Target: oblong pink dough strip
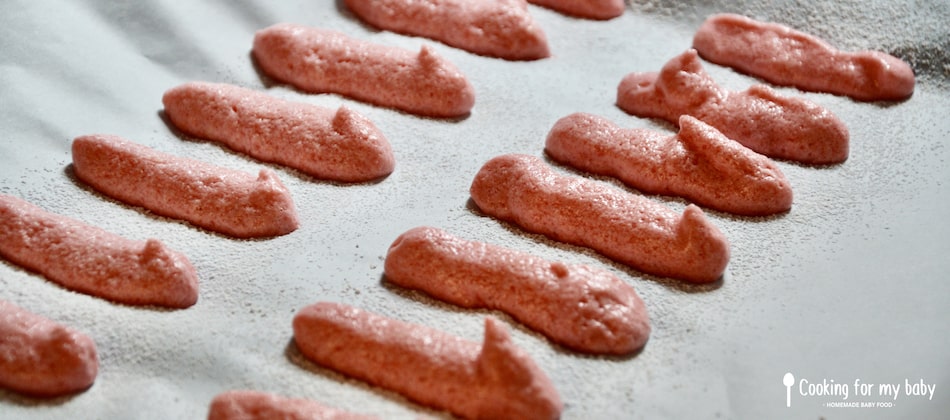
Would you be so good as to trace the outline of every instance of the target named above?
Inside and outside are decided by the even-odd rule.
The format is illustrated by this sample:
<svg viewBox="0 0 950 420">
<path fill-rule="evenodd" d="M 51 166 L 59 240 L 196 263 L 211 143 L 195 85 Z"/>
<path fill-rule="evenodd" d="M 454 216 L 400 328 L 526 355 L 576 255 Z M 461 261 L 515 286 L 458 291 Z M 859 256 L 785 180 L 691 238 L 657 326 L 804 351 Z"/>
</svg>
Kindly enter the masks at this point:
<svg viewBox="0 0 950 420">
<path fill-rule="evenodd" d="M 381 29 L 438 40 L 448 45 L 481 55 L 511 60 L 535 60 L 550 56 L 546 35 L 530 14 L 526 0 L 484 0 L 480 1 L 460 0 L 345 0 L 347 7 L 362 20 Z"/>
<path fill-rule="evenodd" d="M 573 16 L 590 19 L 605 20 L 614 18 L 622 15 L 625 10 L 625 4 L 624 0 L 528 0 L 529 3 L 549 8 Z"/>
<path fill-rule="evenodd" d="M 390 389 L 424 405 L 447 410 L 461 417 L 482 419 L 493 418 L 553 419 L 559 417 L 563 405 L 557 392 L 548 378 L 528 356 L 512 342 L 506 328 L 493 318 L 486 318 L 484 344 L 476 343 L 427 327 L 388 318 L 342 304 L 320 302 L 301 309 L 293 319 L 294 339 L 302 354 L 316 363 L 380 387 Z"/>
<path fill-rule="evenodd" d="M 729 259 L 729 245 L 725 237 L 705 216 L 699 207 L 690 204 L 681 215 L 648 198 L 632 194 L 605 184 L 579 177 L 558 175 L 538 157 L 512 154 L 496 157 L 487 162 L 476 175 L 470 189 L 472 199 L 485 214 L 514 223 L 529 231 L 546 235 L 552 239 L 591 248 L 610 258 L 651 274 L 676 278 L 698 283 L 714 282 L 722 276 Z"/>
<path fill-rule="evenodd" d="M 28 311 L 10 302 L 0 300 L 0 387 L 31 396 L 52 397 L 75 393 L 90 388 L 94 382 L 98 371 L 98 361 L 96 345 L 89 336 L 51 320 Z"/>
<path fill-rule="evenodd" d="M 254 37 L 253 54 L 262 70 L 269 76 L 308 92 L 323 93 L 336 93 L 374 104 L 425 116 L 440 117 L 457 117 L 467 115 L 475 103 L 474 89 L 459 69 L 428 46 L 422 46 L 419 52 L 375 44 L 348 37 L 343 33 L 287 23 L 282 23 L 258 31 Z"/>
<path fill-rule="evenodd" d="M 389 142 L 372 122 L 354 111 L 342 106 L 335 110 L 308 104 L 285 101 L 257 91 L 227 84 L 192 82 L 167 90 L 163 97 L 165 112 L 173 124 L 188 135 L 217 141 L 230 148 L 261 160 L 289 166 L 318 178 L 347 182 L 360 182 L 374 180 L 390 174 L 394 170 L 395 162 Z"/>
<path fill-rule="evenodd" d="M 633 288 L 608 271 L 583 265 L 572 265 L 549 261 L 532 255 L 485 243 L 464 240 L 439 229 L 428 227 L 410 229 L 398 237 L 390 247 L 385 260 L 385 275 L 388 280 L 400 286 L 423 291 L 439 299 L 468 308 L 489 308 L 504 311 L 529 327 L 540 332 L 554 341 L 578 351 L 607 354 L 628 354 L 643 347 L 650 334 L 649 318 L 643 302 Z"/>
<path fill-rule="evenodd" d="M 67 217 L 50 213 L 16 197 L 0 195 L 0 255 L 11 262 L 43 275 L 48 279 L 68 289 L 131 305 L 155 305 L 176 308 L 185 308 L 193 305 L 198 300 L 198 283 L 196 271 L 186 256 L 171 249 L 158 240 L 134 241 Z"/>
<path fill-rule="evenodd" d="M 729 14 L 717 14 L 709 17 L 698 29 L 693 40 L 693 46 L 703 58 L 715 63 L 728 66 L 778 85 L 792 86 L 809 91 L 824 92 L 847 96 L 864 101 L 887 100 L 903 100 L 912 96 L 915 85 L 915 76 L 912 68 L 905 62 L 894 56 L 878 51 L 845 52 L 838 50 L 819 38 L 776 23 L 760 22 L 741 15 Z"/>
<path fill-rule="evenodd" d="M 617 105 L 625 111 L 636 116 L 661 118 L 676 124 L 682 115 L 690 115 L 715 128 L 726 136 L 763 155 L 813 164 L 831 164 L 846 161 L 849 151 L 849 135 L 847 126 L 830 111 L 806 99 L 783 97 L 764 85 L 756 85 L 743 92 L 731 92 L 721 87 L 705 72 L 695 50 L 687 50 L 664 65 L 659 73 L 632 73 L 625 76 L 618 86 Z"/>
<path fill-rule="evenodd" d="M 157 214 L 183 220 L 207 229 L 240 238 L 277 236 L 293 232 L 299 225 L 294 204 L 289 192 L 272 170 L 262 168 L 257 177 L 247 173 L 216 166 L 201 161 L 174 156 L 110 135 L 90 135 L 76 138 L 72 145 L 73 166 L 77 177 L 100 192 L 131 205 L 143 207 Z"/>
<path fill-rule="evenodd" d="M 588 114 L 576 113 L 558 120 L 547 136 L 545 152 L 555 160 L 592 173 L 616 177 L 628 185 L 646 193 L 681 196 L 703 206 L 736 214 L 758 216 L 788 211 L 792 207 L 793 196 L 791 187 L 787 179 L 775 163 L 728 138 L 714 128 L 692 117 L 684 115 L 679 118 L 680 132 L 670 137 L 649 129 L 625 129 L 604 118 Z"/>
<path fill-rule="evenodd" d="M 244 390 L 238 390 L 225 392 L 214 397 L 209 408 L 208 420 L 253 420 L 285 419 L 358 420 L 369 420 L 377 417 L 360 415 L 325 406 L 317 402 L 304 399 L 288 398 L 264 392 Z"/>
</svg>

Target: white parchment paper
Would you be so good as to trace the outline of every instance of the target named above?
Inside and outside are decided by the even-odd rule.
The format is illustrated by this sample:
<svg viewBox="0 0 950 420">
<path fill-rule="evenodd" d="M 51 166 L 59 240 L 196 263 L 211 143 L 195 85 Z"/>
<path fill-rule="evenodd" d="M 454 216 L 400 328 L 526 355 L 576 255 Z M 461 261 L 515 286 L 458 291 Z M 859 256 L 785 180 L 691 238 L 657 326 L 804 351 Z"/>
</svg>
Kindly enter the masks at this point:
<svg viewBox="0 0 950 420">
<path fill-rule="evenodd" d="M 359 22 L 340 1 L 134 1 L 10 1 L 0 3 L 0 191 L 134 239 L 157 238 L 190 257 L 200 276 L 200 301 L 189 309 L 173 311 L 125 306 L 68 291 L 7 261 L 0 261 L 0 297 L 87 333 L 97 342 L 101 367 L 94 387 L 73 397 L 38 401 L 0 390 L 0 419 L 66 418 L 139 419 L 204 418 L 211 397 L 230 389 L 253 389 L 318 401 L 338 408 L 390 418 L 446 415 L 306 362 L 292 345 L 291 320 L 297 309 L 320 300 L 342 302 L 410 322 L 422 323 L 480 341 L 484 316 L 497 316 L 511 326 L 513 337 L 551 377 L 566 403 L 563 418 L 943 418 L 950 410 L 950 282 L 950 224 L 946 220 L 950 197 L 947 141 L 950 137 L 947 42 L 950 5 L 944 1 L 724 2 L 631 1 L 624 16 L 603 22 L 574 19 L 533 5 L 529 8 L 548 35 L 553 57 L 533 62 L 513 62 L 477 56 L 425 39 L 378 31 Z M 763 219 L 706 212 L 731 240 L 733 255 L 722 283 L 699 288 L 633 271 L 583 248 L 560 244 L 481 215 L 469 202 L 468 186 L 486 160 L 508 152 L 542 156 L 545 135 L 557 119 L 578 111 L 600 114 L 626 127 L 645 127 L 672 133 L 671 125 L 627 115 L 614 106 L 616 84 L 630 71 L 654 71 L 690 45 L 694 30 L 709 13 L 725 11 L 786 23 L 847 49 L 881 49 L 911 61 L 919 75 L 915 96 L 902 104 L 860 103 L 841 97 L 780 88 L 783 94 L 802 96 L 833 110 L 851 129 L 851 155 L 847 162 L 827 168 L 778 163 L 794 187 L 795 205 L 788 214 Z M 161 117 L 161 95 L 166 89 L 191 80 L 223 82 L 264 90 L 277 97 L 334 107 L 345 104 L 372 119 L 392 143 L 397 161 L 395 173 L 378 183 L 340 186 L 272 165 L 296 199 L 302 227 L 291 235 L 265 240 L 234 240 L 118 203 L 83 186 L 70 174 L 70 142 L 77 135 L 109 132 L 163 151 L 253 173 L 265 165 L 211 143 L 178 136 Z M 481 240 L 572 263 L 586 263 L 611 270 L 638 290 L 649 308 L 654 332 L 643 352 L 628 358 L 592 357 L 565 351 L 498 312 L 463 310 L 390 285 L 383 279 L 382 262 L 389 244 L 402 232 L 419 225 L 437 226 L 466 239 Z M 303 94 L 259 76 L 249 56 L 254 31 L 282 21 L 339 30 L 368 41 L 415 50 L 428 43 L 467 74 L 478 95 L 471 116 L 457 120 L 425 119 L 331 95 Z M 722 84 L 737 91 L 760 81 L 708 63 L 705 68 Z M 854 382 L 900 384 L 900 396 L 855 395 Z M 850 395 L 813 395 L 807 384 L 850 384 Z M 935 384 L 934 397 L 906 395 L 905 384 Z M 832 405 L 840 401 L 892 402 L 893 407 L 849 408 Z M 789 408 L 782 379 L 787 371 L 796 375 Z M 655 197 L 680 211 L 683 200 Z"/>
</svg>

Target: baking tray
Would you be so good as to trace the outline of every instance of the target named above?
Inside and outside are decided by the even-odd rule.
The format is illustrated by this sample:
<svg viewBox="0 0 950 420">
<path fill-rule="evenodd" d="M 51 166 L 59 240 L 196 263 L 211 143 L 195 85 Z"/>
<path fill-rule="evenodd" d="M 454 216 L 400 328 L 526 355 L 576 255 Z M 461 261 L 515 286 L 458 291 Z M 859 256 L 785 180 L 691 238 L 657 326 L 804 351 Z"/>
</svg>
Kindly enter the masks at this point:
<svg viewBox="0 0 950 420">
<path fill-rule="evenodd" d="M 0 191 L 133 239 L 158 238 L 190 257 L 200 276 L 200 300 L 193 308 L 173 311 L 120 305 L 69 291 L 5 261 L 0 262 L 0 297 L 89 334 L 97 343 L 101 366 L 93 388 L 72 397 L 38 401 L 0 390 L 0 418 L 203 418 L 212 397 L 230 389 L 253 389 L 319 401 L 343 409 L 390 418 L 445 415 L 307 362 L 292 344 L 291 318 L 301 307 L 321 300 L 341 302 L 480 341 L 484 316 L 497 316 L 511 326 L 513 338 L 550 376 L 565 402 L 564 418 L 943 418 L 949 411 L 950 288 L 950 225 L 944 220 L 950 200 L 947 140 L 950 136 L 947 45 L 950 8 L 946 2 L 715 2 L 631 1 L 624 16 L 608 21 L 580 20 L 532 5 L 529 10 L 547 33 L 553 56 L 540 61 L 512 62 L 478 56 L 425 39 L 378 31 L 361 23 L 339 2 L 240 2 L 138 2 L 3 2 L 0 20 Z M 919 75 L 915 96 L 902 103 L 862 103 L 836 96 L 779 88 L 782 94 L 801 96 L 831 109 L 850 127 L 851 157 L 841 165 L 817 167 L 778 162 L 794 187 L 795 203 L 790 213 L 762 219 L 706 212 L 732 243 L 732 258 L 721 283 L 695 287 L 631 270 L 583 248 L 560 244 L 482 215 L 469 201 L 468 188 L 475 173 L 489 158 L 510 152 L 543 156 L 544 137 L 556 120 L 573 112 L 597 113 L 623 126 L 673 132 L 670 124 L 629 116 L 614 106 L 616 84 L 630 71 L 653 71 L 690 46 L 693 33 L 708 13 L 734 12 L 793 25 L 847 49 L 882 49 L 911 61 Z M 498 312 L 460 309 L 388 284 L 381 275 L 386 249 L 400 233 L 419 225 L 437 226 L 461 237 L 510 247 L 552 259 L 607 268 L 635 287 L 646 303 L 654 326 L 650 341 L 640 354 L 623 358 L 588 356 L 562 349 Z M 260 163 L 211 143 L 179 136 L 163 119 L 160 100 L 164 90 L 191 80 L 234 83 L 287 99 L 334 107 L 344 104 L 372 119 L 391 142 L 398 163 L 395 172 L 377 183 L 348 185 L 316 180 L 289 169 Z M 90 133 L 112 133 L 163 151 L 250 172 L 265 166 L 275 169 L 296 200 L 302 227 L 289 235 L 265 240 L 235 240 L 117 203 L 83 186 L 70 172 L 71 138 Z M 359 39 L 416 50 L 425 43 L 458 66 L 476 87 L 476 105 L 469 117 L 450 120 L 421 118 L 332 95 L 303 94 L 259 75 L 249 55 L 254 31 L 282 21 L 339 30 Z M 933 399 L 902 394 L 895 400 L 879 395 L 877 385 L 866 396 L 854 395 L 854 384 L 935 384 Z M 737 91 L 760 81 L 706 62 L 706 68 L 721 84 Z M 815 383 L 851 384 L 851 395 L 816 395 Z M 788 371 L 796 376 L 788 408 L 783 377 Z M 842 407 L 840 401 L 883 403 L 871 408 Z M 654 197 L 680 211 L 683 200 Z"/>
</svg>

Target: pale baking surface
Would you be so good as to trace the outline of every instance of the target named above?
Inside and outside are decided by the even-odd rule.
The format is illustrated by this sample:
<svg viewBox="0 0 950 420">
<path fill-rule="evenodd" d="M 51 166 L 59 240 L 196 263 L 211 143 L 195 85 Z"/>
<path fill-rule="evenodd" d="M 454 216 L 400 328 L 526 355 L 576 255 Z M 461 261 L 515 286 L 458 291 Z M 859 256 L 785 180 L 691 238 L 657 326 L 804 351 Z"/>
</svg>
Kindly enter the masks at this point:
<svg viewBox="0 0 950 420">
<path fill-rule="evenodd" d="M 427 40 L 376 31 L 360 23 L 338 2 L 105 2 L 4 2 L 0 17 L 0 193 L 16 195 L 51 211 L 77 218 L 134 239 L 156 237 L 189 256 L 200 274 L 200 299 L 191 309 L 172 311 L 129 307 L 70 292 L 7 262 L 0 262 L 0 297 L 84 332 L 97 342 L 102 366 L 94 387 L 74 397 L 39 402 L 0 390 L 0 418 L 204 418 L 212 396 L 229 389 L 254 389 L 320 401 L 336 407 L 389 418 L 442 415 L 303 361 L 291 344 L 291 317 L 302 306 L 321 300 L 343 302 L 411 322 L 423 323 L 472 339 L 480 339 L 485 311 L 463 311 L 382 282 L 382 257 L 395 237 L 416 225 L 435 225 L 463 238 L 486 241 L 573 263 L 588 263 L 614 271 L 638 290 L 650 311 L 654 332 L 644 351 L 632 358 L 608 359 L 573 354 L 516 325 L 512 335 L 550 375 L 566 404 L 563 418 L 940 418 L 950 411 L 950 323 L 950 225 L 945 219 L 950 199 L 947 141 L 950 135 L 947 45 L 950 4 L 937 0 L 915 7 L 918 2 L 773 2 L 767 7 L 737 2 L 708 2 L 703 6 L 678 6 L 672 1 L 632 1 L 623 17 L 604 22 L 573 19 L 533 5 L 530 9 L 549 36 L 553 57 L 535 62 L 511 62 L 477 56 Z M 789 23 L 848 49 L 872 48 L 905 55 L 921 76 L 914 97 L 900 104 L 857 103 L 845 98 L 780 89 L 830 107 L 851 129 L 851 156 L 843 165 L 820 168 L 778 163 L 796 190 L 793 211 L 774 218 L 752 219 L 707 212 L 732 242 L 733 256 L 722 284 L 697 288 L 631 271 L 584 249 L 558 244 L 481 215 L 468 204 L 468 186 L 481 164 L 504 152 L 542 155 L 544 137 L 557 119 L 577 110 L 602 115 L 624 126 L 671 130 L 669 125 L 628 116 L 614 106 L 616 84 L 630 71 L 653 71 L 689 46 L 694 29 L 709 12 L 729 11 Z M 194 79 L 265 89 L 275 96 L 334 107 L 344 104 L 374 120 L 392 144 L 397 161 L 395 173 L 377 184 L 343 185 L 321 182 L 272 165 L 296 199 L 302 227 L 290 235 L 266 240 L 234 240 L 120 205 L 80 185 L 70 173 L 70 139 L 89 133 L 114 133 L 163 151 L 255 173 L 262 164 L 209 143 L 180 138 L 162 121 L 161 96 L 166 89 Z M 254 30 L 285 21 L 339 30 L 358 38 L 415 50 L 428 43 L 467 74 L 478 95 L 471 116 L 457 121 L 425 119 L 328 95 L 304 95 L 260 77 L 248 56 Z M 827 408 L 841 397 L 799 396 L 794 386 L 791 409 L 785 407 L 784 373 L 813 381 L 937 384 L 933 400 L 901 395 L 890 409 Z M 756 80 L 707 63 L 711 75 L 731 89 L 744 89 Z M 682 201 L 661 199 L 680 210 Z"/>
</svg>

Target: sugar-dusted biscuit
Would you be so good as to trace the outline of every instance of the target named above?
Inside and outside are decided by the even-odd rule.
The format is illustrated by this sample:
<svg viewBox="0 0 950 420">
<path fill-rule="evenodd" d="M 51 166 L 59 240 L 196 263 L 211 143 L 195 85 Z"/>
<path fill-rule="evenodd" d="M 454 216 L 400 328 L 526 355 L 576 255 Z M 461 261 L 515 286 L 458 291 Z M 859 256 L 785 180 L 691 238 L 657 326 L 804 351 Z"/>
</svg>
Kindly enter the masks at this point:
<svg viewBox="0 0 950 420">
<path fill-rule="evenodd" d="M 52 397 L 71 394 L 86 390 L 94 383 L 98 370 L 98 359 L 96 345 L 89 336 L 29 311 L 9 302 L 0 299 L 0 388 L 6 388 L 26 395 L 40 397 Z"/>
<path fill-rule="evenodd" d="M 528 0 L 528 2 L 534 4 L 545 7 L 570 15 L 582 18 L 602 20 L 611 19 L 622 15 L 625 10 L 625 4 L 624 0 Z"/>
<path fill-rule="evenodd" d="M 48 212 L 32 204 L 12 196 L 0 195 L 0 256 L 27 269 L 35 271 L 67 289 L 130 305 L 155 305 L 176 308 L 185 308 L 194 305 L 198 298 L 198 283 L 196 271 L 186 256 L 169 248 L 156 238 L 143 241 L 130 240 L 71 218 Z"/>
<path fill-rule="evenodd" d="M 604 118 L 589 114 L 575 113 L 557 121 L 547 136 L 545 151 L 555 160 L 591 173 L 615 177 L 632 187 L 646 193 L 681 196 L 702 206 L 736 214 L 758 216 L 788 211 L 792 207 L 793 195 L 790 184 L 777 165 L 767 157 L 756 153 L 727 137 L 714 128 L 692 117 L 684 115 L 679 118 L 680 132 L 674 136 L 647 129 L 625 129 Z"/>
<path fill-rule="evenodd" d="M 248 173 L 221 167 L 197 160 L 174 156 L 134 143 L 113 135 L 89 135 L 75 138 L 72 145 L 73 167 L 77 177 L 100 192 L 131 205 L 140 206 L 160 215 L 183 220 L 207 229 L 239 238 L 278 236 L 295 231 L 299 224 L 294 204 L 289 192 L 272 170 L 262 169 L 256 177 Z"/>
<path fill-rule="evenodd" d="M 773 90 L 763 85 L 756 85 L 743 92 L 733 92 L 721 87 L 705 72 L 695 50 L 690 49 L 666 63 L 660 72 L 632 73 L 625 76 L 618 86 L 616 103 L 621 109 L 636 116 L 661 118 L 676 124 L 681 115 L 690 115 L 715 128 L 726 136 L 761 154 L 771 157 L 813 164 L 831 164 L 846 161 L 849 151 L 849 134 L 846 125 L 827 109 L 805 99 L 780 96 Z"/>
<path fill-rule="evenodd" d="M 245 390 L 237 390 L 221 393 L 214 397 L 209 408 L 208 420 L 269 420 L 273 419 L 296 420 L 314 419 L 329 420 L 369 420 L 377 417 L 360 415 L 329 407 L 314 401 L 304 399 L 288 398 L 269 393 Z"/>
<path fill-rule="evenodd" d="M 420 0 L 345 0 L 347 7 L 362 20 L 376 27 L 394 32 L 430 38 L 476 54 L 512 60 L 535 60 L 550 56 L 546 35 L 530 14 L 526 0 Z"/>
<path fill-rule="evenodd" d="M 714 282 L 721 278 L 729 259 L 729 244 L 722 232 L 708 219 L 699 207 L 689 204 L 681 215 L 651 199 L 630 193 L 603 183 L 576 176 L 559 175 L 539 158 L 534 156 L 511 154 L 496 157 L 488 161 L 477 173 L 470 188 L 471 197 L 480 210 L 486 214 L 515 224 L 528 231 L 543 234 L 555 240 L 591 248 L 610 258 L 647 273 L 701 283 Z"/>
<path fill-rule="evenodd" d="M 608 271 L 588 266 L 549 261 L 533 255 L 486 243 L 464 240 L 437 228 L 419 227 L 403 233 L 391 245 L 385 259 L 385 276 L 387 280 L 404 287 L 420 290 L 438 299 L 464 307 L 497 309 L 507 313 L 530 328 L 542 333 L 553 341 L 582 352 L 608 354 L 629 354 L 643 347 L 650 334 L 649 318 L 643 302 L 632 287 Z"/>
<path fill-rule="evenodd" d="M 418 52 L 376 44 L 349 37 L 339 32 L 286 23 L 281 23 L 258 31 L 254 36 L 253 55 L 261 69 L 269 76 L 308 92 L 319 93 L 335 93 L 377 105 L 398 109 L 410 113 L 434 117 L 460 117 L 468 114 L 475 103 L 474 89 L 459 69 L 428 46 L 422 46 Z"/>
<path fill-rule="evenodd" d="M 804 90 L 844 95 L 862 101 L 886 100 L 891 101 L 905 100 L 913 95 L 915 84 L 915 75 L 910 65 L 898 58 L 880 51 L 847 52 L 839 50 L 819 38 L 777 23 L 762 22 L 737 14 L 716 14 L 711 16 L 700 26 L 693 39 L 693 46 L 703 58 L 715 63 L 728 66 L 778 85 L 791 86 Z"/>
<path fill-rule="evenodd" d="M 346 182 L 360 182 L 374 180 L 390 174 L 396 163 L 389 142 L 370 120 L 343 106 L 335 110 L 314 105 L 283 100 L 255 90 L 219 83 L 191 82 L 170 89 L 163 96 L 164 111 L 172 123 L 186 134 L 219 142 L 232 149 L 261 160 L 291 167 L 318 178 Z"/>
<path fill-rule="evenodd" d="M 344 374 L 399 393 L 421 404 L 449 411 L 464 418 L 554 419 L 559 417 L 563 406 L 560 397 L 550 380 L 525 352 L 515 346 L 503 324 L 493 318 L 486 318 L 484 342 L 479 344 L 425 326 L 407 323 L 341 304 L 322 302 L 302 308 L 293 319 L 294 341 L 303 355 L 318 364 Z"/>
</svg>

